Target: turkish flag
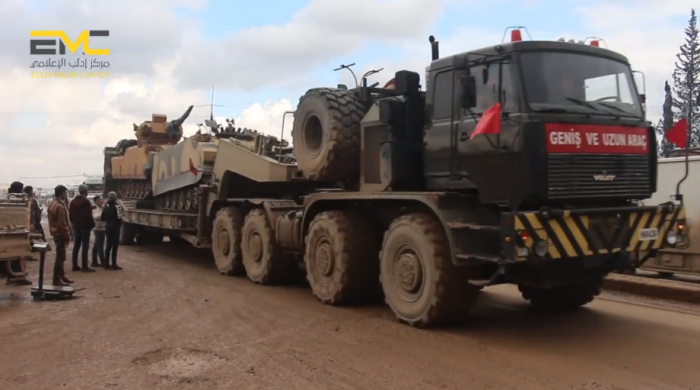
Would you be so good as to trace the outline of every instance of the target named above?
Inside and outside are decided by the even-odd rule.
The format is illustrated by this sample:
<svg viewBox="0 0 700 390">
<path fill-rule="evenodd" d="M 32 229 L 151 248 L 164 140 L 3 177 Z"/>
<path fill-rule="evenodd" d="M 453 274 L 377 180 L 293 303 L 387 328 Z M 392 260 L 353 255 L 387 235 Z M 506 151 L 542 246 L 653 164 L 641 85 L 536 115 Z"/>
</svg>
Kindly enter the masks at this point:
<svg viewBox="0 0 700 390">
<path fill-rule="evenodd" d="M 681 119 L 669 129 L 666 131 L 665 136 L 668 141 L 674 144 L 680 148 L 686 148 L 687 144 L 688 132 L 688 123 L 686 119 Z"/>
<path fill-rule="evenodd" d="M 490 108 L 484 112 L 475 129 L 471 135 L 471 139 L 477 135 L 482 134 L 499 134 L 501 130 L 501 108 L 500 103 L 496 103 Z"/>
</svg>

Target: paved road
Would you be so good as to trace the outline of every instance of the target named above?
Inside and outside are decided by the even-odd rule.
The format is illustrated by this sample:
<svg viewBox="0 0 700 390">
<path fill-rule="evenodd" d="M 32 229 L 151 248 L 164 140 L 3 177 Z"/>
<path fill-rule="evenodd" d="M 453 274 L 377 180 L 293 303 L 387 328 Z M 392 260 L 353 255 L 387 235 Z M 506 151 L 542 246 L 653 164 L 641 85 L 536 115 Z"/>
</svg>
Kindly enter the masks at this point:
<svg viewBox="0 0 700 390">
<path fill-rule="evenodd" d="M 395 323 L 389 310 L 380 305 L 356 308 L 330 308 L 315 301 L 306 287 L 262 287 L 242 279 L 221 276 L 216 272 L 207 253 L 167 244 L 157 247 L 131 247 L 121 250 L 123 271 L 100 271 L 94 274 L 70 274 L 79 286 L 87 287 L 82 298 L 66 302 L 35 303 L 28 300 L 26 289 L 0 287 L 0 368 L 0 387 L 14 390 L 67 389 L 301 389 L 398 389 L 639 390 L 700 390 L 700 316 L 639 305 L 634 301 L 600 299 L 579 312 L 549 317 L 533 313 L 511 285 L 485 290 L 469 323 L 456 328 L 428 331 L 414 329 Z"/>
</svg>

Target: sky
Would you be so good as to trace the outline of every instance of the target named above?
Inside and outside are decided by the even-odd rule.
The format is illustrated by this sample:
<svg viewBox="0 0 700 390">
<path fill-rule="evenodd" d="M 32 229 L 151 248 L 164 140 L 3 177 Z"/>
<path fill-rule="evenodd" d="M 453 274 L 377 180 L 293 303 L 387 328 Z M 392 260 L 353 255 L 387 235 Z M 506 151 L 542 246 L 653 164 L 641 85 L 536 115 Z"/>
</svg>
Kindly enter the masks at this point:
<svg viewBox="0 0 700 390">
<path fill-rule="evenodd" d="M 284 112 L 295 109 L 300 96 L 309 88 L 354 83 L 347 71 L 334 72 L 340 64 L 355 63 L 355 73 L 384 68 L 369 81 L 385 84 L 397 70 L 409 69 L 423 76 L 430 59 L 429 34 L 440 42 L 441 57 L 500 43 L 508 26 L 525 26 L 533 40 L 582 39 L 592 36 L 603 38 L 607 47 L 628 57 L 634 69 L 645 73 L 648 117 L 655 123 L 661 114 L 664 81 L 670 79 L 694 0 L 608 0 L 604 1 L 536 0 L 207 0 L 0 0 L 0 14 L 4 15 L 0 51 L 0 186 L 21 178 L 25 185 L 42 186 L 77 183 L 83 174 L 101 174 L 104 164 L 103 147 L 115 145 L 120 139 L 133 138 L 133 125 L 149 119 L 152 113 L 166 114 L 170 120 L 180 116 L 190 104 L 196 106 L 184 127 L 185 135 L 193 134 L 210 113 L 213 86 L 215 118 L 235 118 L 237 125 L 279 136 Z M 109 30 L 110 36 L 91 39 L 92 48 L 109 48 L 108 67 L 96 70 L 110 72 L 106 78 L 33 78 L 30 65 L 37 57 L 29 55 L 30 30 L 64 30 L 73 41 L 82 30 Z M 292 123 L 288 119 L 284 134 L 288 139 Z M 73 62 L 78 56 L 68 54 L 64 57 Z"/>
</svg>

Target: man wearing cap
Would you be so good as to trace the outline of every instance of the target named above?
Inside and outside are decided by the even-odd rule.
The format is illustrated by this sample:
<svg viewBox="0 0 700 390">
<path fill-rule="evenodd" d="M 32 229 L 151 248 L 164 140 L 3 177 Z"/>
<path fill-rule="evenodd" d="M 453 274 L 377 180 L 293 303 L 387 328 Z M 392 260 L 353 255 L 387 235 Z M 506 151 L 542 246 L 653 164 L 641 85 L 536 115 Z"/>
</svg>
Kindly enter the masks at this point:
<svg viewBox="0 0 700 390">
<path fill-rule="evenodd" d="M 105 269 L 119 270 L 123 269 L 117 265 L 117 252 L 119 244 L 121 226 L 122 224 L 122 214 L 121 205 L 118 204 L 117 199 L 117 194 L 113 191 L 108 193 L 108 200 L 104 207 L 101 218 L 101 220 L 105 222 L 106 236 L 106 241 L 105 262 L 108 262 L 111 254 L 111 265 L 108 265 Z"/>
<path fill-rule="evenodd" d="M 68 190 L 65 186 L 60 185 L 55 188 L 55 196 L 48 208 L 49 229 L 56 246 L 56 256 L 54 264 L 53 277 L 53 284 L 57 286 L 65 286 L 73 282 L 65 276 L 64 263 L 66 259 L 66 249 L 71 240 L 71 232 L 68 215 L 68 211 L 65 205 Z"/>
<path fill-rule="evenodd" d="M 86 185 L 80 185 L 78 189 L 79 194 L 70 202 L 69 209 L 69 214 L 70 222 L 73 228 L 74 236 L 75 240 L 72 253 L 72 271 L 93 272 L 96 270 L 88 267 L 88 258 L 90 238 L 91 232 L 95 225 L 92 212 L 92 206 L 87 197 L 88 189 Z M 78 265 L 78 254 L 81 252 L 82 267 Z"/>
</svg>

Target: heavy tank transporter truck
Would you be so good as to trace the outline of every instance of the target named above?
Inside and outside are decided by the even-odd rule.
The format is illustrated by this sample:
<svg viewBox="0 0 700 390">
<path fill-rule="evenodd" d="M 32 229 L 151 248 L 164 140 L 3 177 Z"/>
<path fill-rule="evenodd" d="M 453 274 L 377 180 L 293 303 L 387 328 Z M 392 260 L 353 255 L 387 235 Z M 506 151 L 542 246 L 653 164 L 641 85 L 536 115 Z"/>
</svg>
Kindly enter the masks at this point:
<svg viewBox="0 0 700 390">
<path fill-rule="evenodd" d="M 656 142 L 654 129 L 645 119 L 641 95 L 637 90 L 627 58 L 615 52 L 590 44 L 555 41 L 523 41 L 515 29 L 511 42 L 439 59 L 437 42 L 431 37 L 433 59 L 426 71 L 426 90 L 422 92 L 417 72 L 397 71 L 391 88 L 368 87 L 366 77 L 358 88 L 312 88 L 300 99 L 292 130 L 295 164 L 285 164 L 261 147 L 253 149 L 230 138 L 213 135 L 204 141 L 191 137 L 162 151 L 142 155 L 150 187 L 140 201 L 126 199 L 125 226 L 127 244 L 140 235 L 144 242 L 160 241 L 164 235 L 183 237 L 196 246 L 211 248 L 218 270 L 225 275 L 244 275 L 259 284 L 284 283 L 298 264 L 304 268 L 313 293 L 324 304 L 340 305 L 361 301 L 380 289 L 399 321 L 423 328 L 461 316 L 473 300 L 479 287 L 508 283 L 517 285 L 525 298 L 538 308 L 558 310 L 586 305 L 597 295 L 604 277 L 611 271 L 628 268 L 631 254 L 653 252 L 682 242 L 685 213 L 680 201 L 641 208 L 633 203 L 656 192 Z M 496 123 L 486 134 L 473 134 L 481 121 Z M 191 206 L 171 212 L 162 206 L 173 203 Z M 493 115 L 496 102 L 501 110 Z"/>
</svg>

